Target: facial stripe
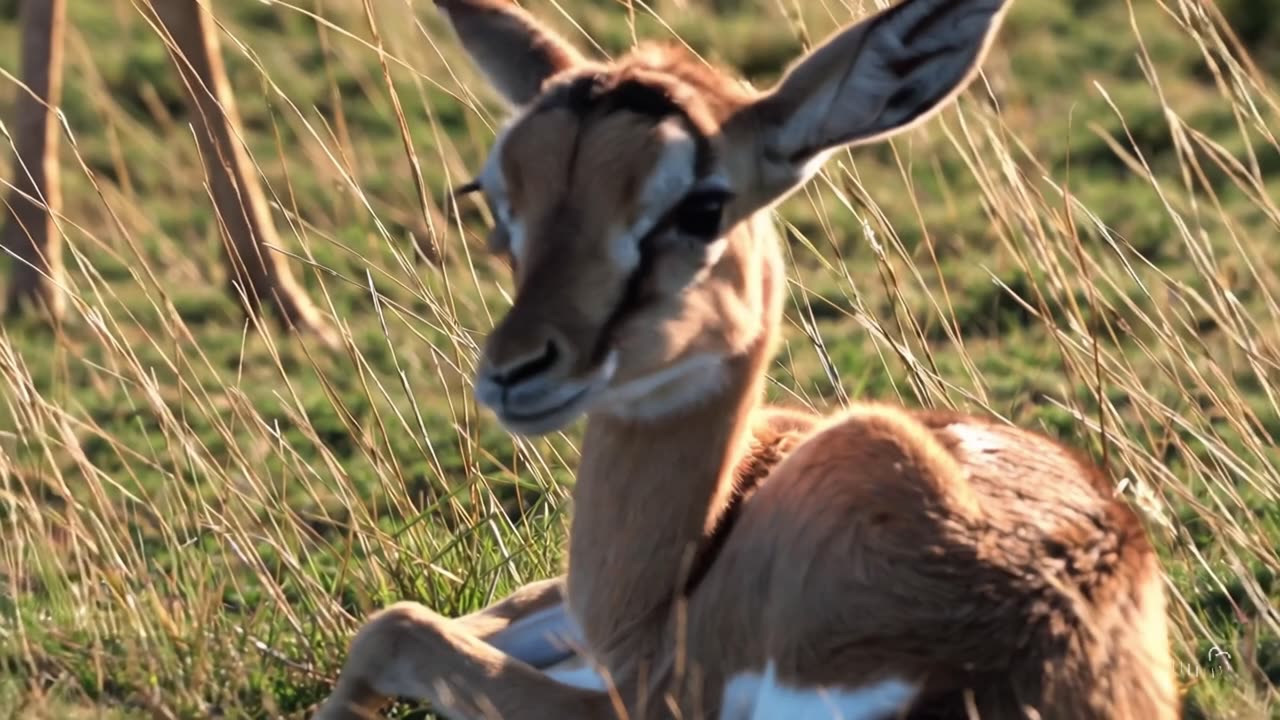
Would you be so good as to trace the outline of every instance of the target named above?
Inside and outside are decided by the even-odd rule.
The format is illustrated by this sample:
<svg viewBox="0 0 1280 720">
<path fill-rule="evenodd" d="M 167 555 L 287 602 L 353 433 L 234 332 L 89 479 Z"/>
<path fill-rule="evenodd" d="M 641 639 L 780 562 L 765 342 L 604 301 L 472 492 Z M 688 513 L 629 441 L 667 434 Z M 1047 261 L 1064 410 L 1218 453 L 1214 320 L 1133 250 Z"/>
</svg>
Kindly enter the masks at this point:
<svg viewBox="0 0 1280 720">
<path fill-rule="evenodd" d="M 636 252 L 635 262 L 627 277 L 621 295 L 598 332 L 590 356 L 592 364 L 598 364 L 607 354 L 616 329 L 630 316 L 639 311 L 646 303 L 644 291 L 657 256 L 656 240 L 669 226 L 680 198 L 708 174 L 711 166 L 711 149 L 709 141 L 695 129 L 685 116 L 681 113 L 678 127 L 683 133 L 669 135 L 667 150 L 651 175 L 645 191 L 652 194 L 649 200 L 656 202 L 659 195 L 668 195 L 663 204 L 646 205 L 646 212 L 654 213 L 656 217 L 645 224 L 636 223 L 630 235 L 639 236 L 634 245 Z M 678 194 L 672 191 L 673 177 L 678 177 L 677 163 L 681 160 L 687 163 L 685 174 L 689 179 Z M 672 164 L 664 168 L 664 161 Z"/>
<path fill-rule="evenodd" d="M 674 205 L 654 225 L 651 230 L 643 235 L 637 244 L 639 256 L 638 263 L 628 276 L 620 300 L 616 303 L 598 334 L 591 355 L 593 364 L 598 363 L 607 354 L 611 340 L 617 329 L 627 318 L 643 308 L 647 301 L 645 294 L 645 287 L 656 261 L 657 252 L 656 243 L 659 236 L 668 229 L 674 217 Z"/>
<path fill-rule="evenodd" d="M 510 255 L 517 265 L 535 261 L 527 256 L 530 252 L 543 253 L 528 246 L 527 229 L 510 211 L 503 174 L 518 166 L 526 177 L 520 186 L 523 192 L 545 196 L 556 189 L 545 187 L 538 175 L 546 160 L 559 166 L 566 175 L 555 178 L 556 187 L 569 189 L 581 184 L 590 193 L 590 177 L 574 181 L 573 172 L 585 172 L 577 165 L 588 158 L 576 158 L 585 138 L 610 114 L 624 112 L 635 116 L 637 133 L 649 124 L 661 137 L 659 157 L 638 191 L 627 198 L 639 206 L 629 229 L 611 233 L 605 223 L 595 227 L 590 232 L 609 233 L 607 252 L 626 275 L 615 301 L 590 348 L 588 362 L 597 366 L 607 357 L 616 328 L 646 304 L 645 292 L 655 263 L 657 237 L 666 230 L 681 199 L 708 175 L 714 164 L 712 145 L 672 96 L 672 90 L 661 82 L 636 77 L 587 74 L 547 91 L 522 117 L 507 127 L 522 125 L 520 139 L 507 144 L 522 151 L 518 162 L 504 152 L 505 129 L 492 148 L 482 176 L 496 214 L 507 230 Z M 544 132 L 557 132 L 556 151 L 536 147 L 530 139 L 538 136 L 522 123 L 535 123 Z M 540 202 L 523 198 L 520 213 L 535 213 L 544 220 L 563 217 L 561 210 L 549 205 L 540 210 L 523 206 Z M 546 115 L 558 109 L 571 112 L 570 118 L 556 118 Z M 559 199 L 563 207 L 572 207 L 572 196 Z M 557 232 L 574 232 L 569 228 L 559 228 Z M 544 129 L 540 120 L 552 121 Z"/>
<path fill-rule="evenodd" d="M 648 233 L 638 243 L 638 261 L 636 266 L 627 277 L 621 297 L 612 309 L 598 332 L 590 357 L 593 365 L 599 364 L 608 354 L 613 337 L 621 322 L 644 306 L 643 290 L 654 265 L 656 253 L 653 247 L 656 233 Z"/>
<path fill-rule="evenodd" d="M 617 265 L 627 272 L 633 271 L 640 261 L 639 240 L 653 230 L 667 212 L 694 185 L 697 147 L 695 139 L 679 123 L 668 121 L 658 125 L 657 131 L 663 139 L 663 148 L 638 196 L 638 210 L 628 227 L 619 229 L 610 242 L 611 255 Z"/>
</svg>

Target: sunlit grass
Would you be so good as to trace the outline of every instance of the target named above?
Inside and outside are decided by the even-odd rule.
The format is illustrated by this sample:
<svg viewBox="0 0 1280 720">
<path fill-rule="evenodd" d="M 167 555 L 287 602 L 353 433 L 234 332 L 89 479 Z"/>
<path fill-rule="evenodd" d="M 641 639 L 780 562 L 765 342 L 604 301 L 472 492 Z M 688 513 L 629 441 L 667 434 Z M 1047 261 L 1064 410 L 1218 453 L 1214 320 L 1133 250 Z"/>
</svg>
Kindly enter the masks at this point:
<svg viewBox="0 0 1280 720">
<path fill-rule="evenodd" d="M 214 4 L 250 150 L 272 197 L 282 241 L 314 301 L 333 317 L 338 350 L 243 319 L 223 287 L 216 226 L 174 75 L 156 37 L 131 0 L 71 2 L 63 162 L 70 318 L 56 333 L 32 321 L 11 322 L 0 335 L 0 661 L 0 708 L 17 717 L 301 717 L 328 690 L 351 634 L 369 610 L 408 597 L 451 615 L 481 607 L 522 583 L 559 572 L 578 430 L 537 442 L 510 438 L 469 393 L 478 344 L 507 303 L 505 270 L 482 255 L 483 207 L 447 208 L 446 189 L 475 170 L 502 115 L 429 3 L 342 0 Z M 1188 717 L 1273 717 L 1280 706 L 1280 450 L 1280 264 L 1276 98 L 1262 70 L 1256 72 L 1207 7 L 1194 3 L 1017 1 L 983 78 L 940 118 L 890 144 L 842 154 L 778 212 L 792 267 L 786 343 L 772 370 L 771 397 L 830 411 L 858 396 L 986 412 L 1067 440 L 1110 464 L 1120 492 L 1142 511 L 1165 562 Z M 634 5 L 567 0 L 535 9 L 587 48 L 618 54 L 636 38 L 679 36 L 708 57 L 736 63 L 763 85 L 800 49 L 874 4 L 728 2 Z M 15 71 L 13 12 L 0 5 L 0 69 Z M 413 241 L 427 237 L 445 253 L 439 268 L 417 259 Z M 1231 653 L 1230 673 L 1209 654 L 1214 646 Z"/>
</svg>

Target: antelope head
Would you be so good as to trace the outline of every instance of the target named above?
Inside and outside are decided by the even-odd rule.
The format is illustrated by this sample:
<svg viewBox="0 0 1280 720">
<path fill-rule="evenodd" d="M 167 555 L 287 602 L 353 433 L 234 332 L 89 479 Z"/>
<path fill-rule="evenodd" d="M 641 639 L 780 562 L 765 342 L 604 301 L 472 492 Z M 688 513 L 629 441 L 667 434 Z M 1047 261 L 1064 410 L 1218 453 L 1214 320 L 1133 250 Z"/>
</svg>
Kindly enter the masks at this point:
<svg viewBox="0 0 1280 720">
<path fill-rule="evenodd" d="M 506 0 L 438 0 L 466 52 L 512 109 L 476 179 L 464 189 L 482 192 L 497 221 L 488 242 L 491 251 L 508 259 L 515 275 L 515 303 L 486 339 L 476 381 L 476 396 L 511 431 L 532 436 L 560 429 L 588 411 L 635 419 L 658 418 L 715 391 L 727 362 L 742 355 L 782 311 L 773 298 L 781 277 L 776 236 L 758 230 L 771 208 L 813 176 L 834 150 L 898 134 L 928 119 L 969 83 L 1003 17 L 1006 0 L 910 0 L 840 30 L 791 65 L 774 87 L 758 92 L 672 47 L 645 47 L 608 64 L 587 59 L 549 28 Z"/>
</svg>

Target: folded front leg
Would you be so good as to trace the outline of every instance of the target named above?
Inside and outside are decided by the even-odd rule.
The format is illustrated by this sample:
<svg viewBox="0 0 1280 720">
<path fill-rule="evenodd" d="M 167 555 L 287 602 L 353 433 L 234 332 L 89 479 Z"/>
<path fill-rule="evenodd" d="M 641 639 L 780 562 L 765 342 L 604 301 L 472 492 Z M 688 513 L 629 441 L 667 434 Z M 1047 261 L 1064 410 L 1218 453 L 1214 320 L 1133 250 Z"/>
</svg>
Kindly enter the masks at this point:
<svg viewBox="0 0 1280 720">
<path fill-rule="evenodd" d="M 317 720 L 376 717 L 377 710 L 392 696 L 429 702 L 433 709 L 455 720 L 555 719 L 610 720 L 619 717 L 612 694 L 560 683 L 530 665 L 499 650 L 456 623 L 414 602 L 399 602 L 375 614 L 355 637 L 337 685 L 316 716 Z"/>
<path fill-rule="evenodd" d="M 568 613 L 564 603 L 564 576 L 528 583 L 500 601 L 481 610 L 456 619 L 458 625 L 507 654 L 538 669 L 545 669 L 572 659 L 582 647 L 583 636 Z"/>
</svg>

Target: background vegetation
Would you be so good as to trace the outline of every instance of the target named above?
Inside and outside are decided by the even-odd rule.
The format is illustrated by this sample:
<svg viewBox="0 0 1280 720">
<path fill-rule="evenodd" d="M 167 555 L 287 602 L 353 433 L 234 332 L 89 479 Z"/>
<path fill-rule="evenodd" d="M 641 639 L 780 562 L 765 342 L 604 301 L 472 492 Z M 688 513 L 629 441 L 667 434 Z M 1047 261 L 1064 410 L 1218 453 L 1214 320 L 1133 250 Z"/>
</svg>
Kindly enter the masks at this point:
<svg viewBox="0 0 1280 720">
<path fill-rule="evenodd" d="M 508 302 L 506 270 L 483 255 L 484 209 L 470 203 L 447 215 L 446 190 L 478 167 L 501 112 L 428 1 L 215 2 L 248 145 L 265 181 L 295 271 L 341 333 L 339 350 L 246 321 L 223 289 L 217 230 L 175 74 L 156 34 L 131 0 L 72 0 L 62 158 L 71 313 L 57 331 L 31 320 L 9 322 L 0 339 L 0 710 L 16 717 L 302 717 L 325 692 L 363 615 L 395 599 L 417 598 L 448 615 L 468 611 L 559 569 L 578 430 L 537 442 L 514 440 L 474 404 L 469 386 L 477 344 Z M 1280 241 L 1280 158 L 1273 77 L 1280 64 L 1280 22 L 1269 3 L 1247 0 L 1016 0 L 982 80 L 942 117 L 892 143 L 842 154 L 779 211 L 793 266 L 786 344 L 771 373 L 773 399 L 833 410 L 853 397 L 984 411 L 1065 439 L 1109 463 L 1121 492 L 1142 510 L 1165 561 L 1188 717 L 1280 717 L 1280 450 Z M 797 52 L 875 4 L 759 0 L 537 1 L 532 9 L 598 54 L 619 54 L 638 39 L 676 39 L 766 85 Z M 17 49 L 14 0 L 0 0 L 0 118 L 11 117 Z M 433 235 L 446 255 L 441 268 L 415 262 L 412 239 Z M 417 167 L 406 150 L 397 113 L 402 113 Z"/>
</svg>

